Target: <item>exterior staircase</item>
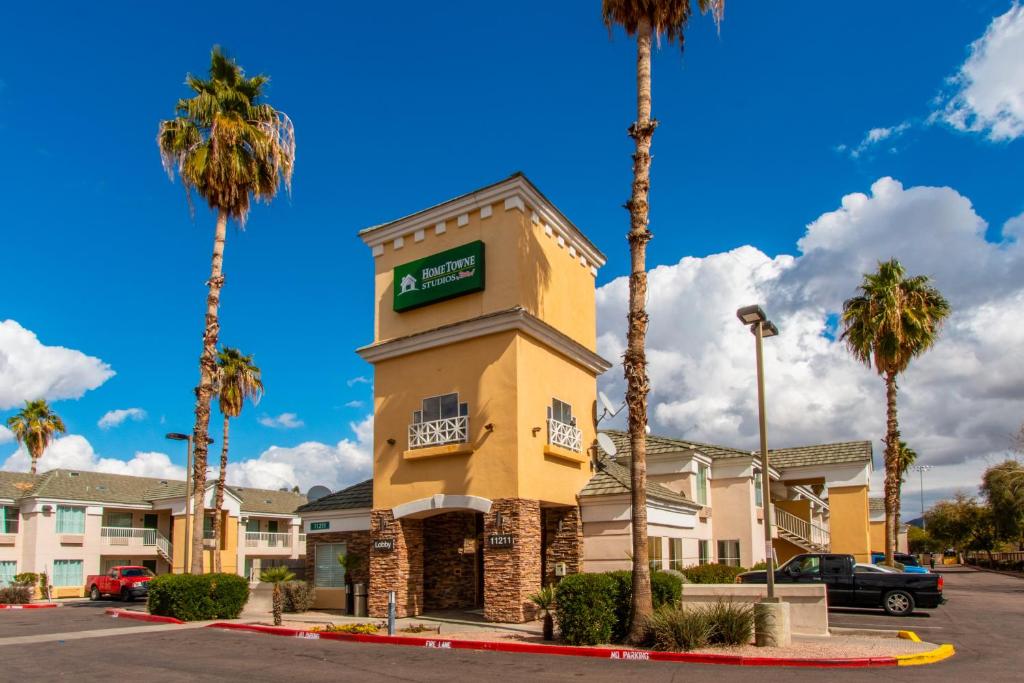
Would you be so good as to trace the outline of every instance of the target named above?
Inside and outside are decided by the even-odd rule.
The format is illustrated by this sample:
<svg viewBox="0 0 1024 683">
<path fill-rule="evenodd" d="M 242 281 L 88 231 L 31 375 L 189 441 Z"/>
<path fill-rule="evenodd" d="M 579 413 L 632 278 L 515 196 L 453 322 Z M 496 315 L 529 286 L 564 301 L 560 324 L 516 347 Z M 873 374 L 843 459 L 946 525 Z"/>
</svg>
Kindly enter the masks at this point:
<svg viewBox="0 0 1024 683">
<path fill-rule="evenodd" d="M 829 531 L 817 525 L 797 517 L 790 513 L 773 506 L 774 518 L 774 526 L 779 537 L 808 552 L 830 552 L 830 540 Z"/>
</svg>

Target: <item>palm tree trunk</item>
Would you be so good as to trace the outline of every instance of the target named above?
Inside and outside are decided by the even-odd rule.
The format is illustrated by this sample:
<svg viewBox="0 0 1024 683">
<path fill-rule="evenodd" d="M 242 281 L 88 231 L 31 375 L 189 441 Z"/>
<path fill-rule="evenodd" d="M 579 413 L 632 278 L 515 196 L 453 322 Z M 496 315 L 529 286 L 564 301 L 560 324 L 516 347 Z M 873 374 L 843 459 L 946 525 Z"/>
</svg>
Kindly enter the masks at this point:
<svg viewBox="0 0 1024 683">
<path fill-rule="evenodd" d="M 208 433 L 210 414 L 210 406 L 213 394 L 213 381 L 216 374 L 216 349 L 219 333 L 218 311 L 221 291 L 225 280 L 222 274 L 223 256 L 228 216 L 224 211 L 218 212 L 208 291 L 202 354 L 200 358 L 200 381 L 195 391 L 196 395 L 194 437 L 194 467 L 193 471 L 194 481 L 193 505 L 194 515 L 191 566 L 191 574 L 203 574 L 204 554 L 203 530 L 205 513 L 204 505 L 208 446 Z"/>
<path fill-rule="evenodd" d="M 37 466 L 38 462 L 41 457 L 42 453 L 40 452 L 36 452 L 32 449 L 28 449 L 30 457 L 30 474 L 34 477 L 37 473 Z"/>
<path fill-rule="evenodd" d="M 652 612 L 652 603 L 648 553 L 646 497 L 646 440 L 648 379 L 646 367 L 645 341 L 648 321 L 646 310 L 647 280 L 645 257 L 646 246 L 651 237 L 648 227 L 648 200 L 651 139 L 657 122 L 651 119 L 651 50 L 652 30 L 649 22 L 642 19 L 637 32 L 637 119 L 628 131 L 634 141 L 632 194 L 627 206 L 631 215 L 629 240 L 631 260 L 627 346 L 624 356 L 624 371 L 627 384 L 628 425 L 631 448 L 632 557 L 632 614 L 628 641 L 635 643 L 643 638 L 647 619 Z"/>
<path fill-rule="evenodd" d="M 214 560 L 213 565 L 216 572 L 222 572 L 222 564 L 220 550 L 222 546 L 221 541 L 221 536 L 223 532 L 222 513 L 223 507 L 226 472 L 228 461 L 229 429 L 229 417 L 224 415 L 223 435 L 220 464 L 220 471 L 216 489 L 215 508 L 215 516 L 213 522 L 213 527 L 215 542 Z"/>
<path fill-rule="evenodd" d="M 886 518 L 885 551 L 885 563 L 892 565 L 895 548 L 897 509 L 897 500 L 899 485 L 899 434 L 897 416 L 897 391 L 896 376 L 894 372 L 888 371 L 885 375 L 887 402 L 887 420 L 885 466 L 885 482 L 884 486 Z"/>
</svg>

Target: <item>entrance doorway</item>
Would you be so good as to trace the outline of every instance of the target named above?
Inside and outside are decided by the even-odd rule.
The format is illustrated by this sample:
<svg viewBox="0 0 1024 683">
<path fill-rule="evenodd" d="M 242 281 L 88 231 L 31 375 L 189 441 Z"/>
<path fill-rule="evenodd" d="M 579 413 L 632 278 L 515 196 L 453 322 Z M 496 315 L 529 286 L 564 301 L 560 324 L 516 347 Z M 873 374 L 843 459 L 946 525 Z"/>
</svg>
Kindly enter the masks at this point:
<svg viewBox="0 0 1024 683">
<path fill-rule="evenodd" d="M 468 610 L 482 608 L 484 592 L 483 573 L 483 514 L 471 512 L 449 512 L 423 519 L 423 534 L 424 552 L 423 559 L 424 607 L 425 611 Z"/>
</svg>

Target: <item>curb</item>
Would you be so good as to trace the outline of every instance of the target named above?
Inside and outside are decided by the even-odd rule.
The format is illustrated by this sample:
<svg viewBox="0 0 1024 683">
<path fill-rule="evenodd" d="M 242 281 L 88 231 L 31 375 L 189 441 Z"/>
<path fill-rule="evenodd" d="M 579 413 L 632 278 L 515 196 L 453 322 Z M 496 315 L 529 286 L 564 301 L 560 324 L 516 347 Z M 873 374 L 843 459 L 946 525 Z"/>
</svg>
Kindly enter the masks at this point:
<svg viewBox="0 0 1024 683">
<path fill-rule="evenodd" d="M 18 610 L 25 609 L 36 609 L 57 608 L 62 606 L 60 604 L 52 603 L 32 603 L 28 604 L 0 604 L 0 609 Z"/>
<path fill-rule="evenodd" d="M 156 623 L 179 624 L 184 624 L 184 621 L 171 617 L 161 616 L 140 612 L 115 608 L 108 608 L 104 610 L 106 614 L 114 618 L 123 618 Z"/>
<path fill-rule="evenodd" d="M 972 565 L 964 565 L 975 571 L 979 571 L 1001 575 L 1020 579 L 1024 579 L 1024 575 L 1018 572 L 1000 570 Z"/>
<path fill-rule="evenodd" d="M 953 654 L 952 645 L 944 645 L 931 652 L 908 655 L 862 658 L 830 658 L 826 659 L 753 657 L 735 655 L 697 654 L 604 648 L 546 645 L 512 642 L 471 641 L 439 638 L 429 639 L 417 637 L 370 635 L 310 631 L 289 628 L 218 622 L 209 625 L 210 628 L 252 632 L 311 640 L 335 640 L 339 641 L 410 646 L 431 649 L 455 649 L 589 657 L 623 661 L 659 661 L 683 663 L 731 665 L 738 666 L 778 666 L 812 668 L 859 668 L 925 664 L 947 658 Z"/>
</svg>

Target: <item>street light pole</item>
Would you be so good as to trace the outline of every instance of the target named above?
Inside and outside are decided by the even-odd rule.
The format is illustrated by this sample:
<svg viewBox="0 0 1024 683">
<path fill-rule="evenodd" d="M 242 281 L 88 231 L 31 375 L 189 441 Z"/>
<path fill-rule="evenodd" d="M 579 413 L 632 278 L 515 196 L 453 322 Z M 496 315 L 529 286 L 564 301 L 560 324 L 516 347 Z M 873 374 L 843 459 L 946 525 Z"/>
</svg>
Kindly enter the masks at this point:
<svg viewBox="0 0 1024 683">
<path fill-rule="evenodd" d="M 764 378 L 762 342 L 764 333 L 764 321 L 758 321 L 753 325 L 756 341 L 757 386 L 758 394 L 759 426 L 761 458 L 761 476 L 762 508 L 764 515 L 764 521 L 763 525 L 766 557 L 768 568 L 766 572 L 767 584 L 767 600 L 772 601 L 775 597 L 775 587 L 774 572 L 775 568 L 772 538 L 772 505 L 770 495 L 770 482 L 768 458 Z"/>
<path fill-rule="evenodd" d="M 184 556 L 183 573 L 190 573 L 190 556 L 192 544 L 193 511 L 192 506 L 193 464 L 193 434 L 179 433 L 167 433 L 166 438 L 172 440 L 187 441 L 186 491 L 185 500 Z M 213 443 L 213 439 L 207 438 L 208 444 Z"/>
</svg>

